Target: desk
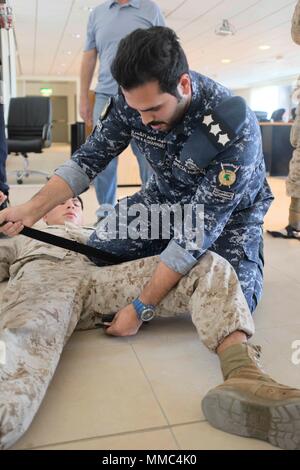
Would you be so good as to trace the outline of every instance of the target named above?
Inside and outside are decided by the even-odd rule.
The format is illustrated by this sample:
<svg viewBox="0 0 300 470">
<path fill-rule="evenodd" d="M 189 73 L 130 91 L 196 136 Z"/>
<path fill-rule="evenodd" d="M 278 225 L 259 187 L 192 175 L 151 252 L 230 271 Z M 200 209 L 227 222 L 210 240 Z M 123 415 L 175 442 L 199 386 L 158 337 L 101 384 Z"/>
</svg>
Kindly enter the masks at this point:
<svg viewBox="0 0 300 470">
<path fill-rule="evenodd" d="M 260 127 L 262 135 L 263 149 L 267 172 L 269 172 L 271 176 L 287 176 L 289 171 L 289 163 L 292 157 L 293 151 L 294 150 L 290 142 L 290 134 L 293 123 L 260 123 Z"/>
</svg>

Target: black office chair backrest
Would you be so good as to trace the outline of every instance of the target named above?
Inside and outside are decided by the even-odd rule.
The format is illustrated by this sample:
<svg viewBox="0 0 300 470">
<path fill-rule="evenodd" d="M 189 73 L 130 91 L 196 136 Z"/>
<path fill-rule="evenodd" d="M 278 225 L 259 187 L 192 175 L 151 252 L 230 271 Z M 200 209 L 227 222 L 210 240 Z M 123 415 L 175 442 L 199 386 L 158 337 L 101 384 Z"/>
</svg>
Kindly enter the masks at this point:
<svg viewBox="0 0 300 470">
<path fill-rule="evenodd" d="M 8 133 L 8 139 L 17 140 L 26 140 L 39 139 L 48 140 L 51 126 L 52 116 L 52 111 L 50 98 L 37 96 L 30 96 L 24 97 L 11 98 L 10 102 L 7 127 Z"/>
<path fill-rule="evenodd" d="M 266 122 L 268 121 L 267 116 L 268 118 L 268 112 L 264 111 L 254 111 L 254 112 L 256 116 L 258 121 L 261 122 Z"/>
<path fill-rule="evenodd" d="M 284 108 L 281 108 L 276 110 L 272 113 L 271 120 L 274 122 L 281 122 L 283 121 L 283 117 L 286 111 Z"/>
</svg>

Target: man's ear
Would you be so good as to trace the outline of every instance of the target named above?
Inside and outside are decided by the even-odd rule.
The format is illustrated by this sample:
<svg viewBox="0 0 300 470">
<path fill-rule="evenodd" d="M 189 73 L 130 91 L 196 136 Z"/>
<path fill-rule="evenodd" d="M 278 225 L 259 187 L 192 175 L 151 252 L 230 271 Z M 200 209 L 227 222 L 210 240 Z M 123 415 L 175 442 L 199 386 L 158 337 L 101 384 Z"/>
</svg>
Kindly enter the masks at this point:
<svg viewBox="0 0 300 470">
<path fill-rule="evenodd" d="M 191 92 L 191 82 L 189 74 L 186 73 L 181 76 L 177 88 L 180 95 L 181 96 L 186 96 L 190 94 Z"/>
</svg>

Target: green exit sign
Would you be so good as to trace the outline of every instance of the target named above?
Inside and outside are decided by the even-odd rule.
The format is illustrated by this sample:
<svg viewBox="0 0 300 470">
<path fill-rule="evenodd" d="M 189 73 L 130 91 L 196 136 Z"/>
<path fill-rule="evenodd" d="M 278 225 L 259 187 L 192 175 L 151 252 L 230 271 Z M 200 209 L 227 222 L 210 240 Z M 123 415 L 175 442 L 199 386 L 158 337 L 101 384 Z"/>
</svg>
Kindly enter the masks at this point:
<svg viewBox="0 0 300 470">
<path fill-rule="evenodd" d="M 53 90 L 54 89 L 45 87 L 40 89 L 40 93 L 42 96 L 46 96 L 47 97 L 52 96 L 53 92 Z"/>
</svg>

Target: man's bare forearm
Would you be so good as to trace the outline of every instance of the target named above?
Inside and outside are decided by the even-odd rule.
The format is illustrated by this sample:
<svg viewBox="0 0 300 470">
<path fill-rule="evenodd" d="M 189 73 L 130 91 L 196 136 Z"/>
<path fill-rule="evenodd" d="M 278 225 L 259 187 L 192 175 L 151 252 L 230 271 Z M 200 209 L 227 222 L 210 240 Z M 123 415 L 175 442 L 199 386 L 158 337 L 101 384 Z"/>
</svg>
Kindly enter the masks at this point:
<svg viewBox="0 0 300 470">
<path fill-rule="evenodd" d="M 171 269 L 164 263 L 160 262 L 157 267 L 152 277 L 143 290 L 139 297 L 142 302 L 146 304 L 150 304 L 155 305 L 159 304 L 163 299 L 179 281 L 183 276 L 182 274 L 176 272 Z"/>
<path fill-rule="evenodd" d="M 81 97 L 87 98 L 91 83 L 95 69 L 97 60 L 97 52 L 93 49 L 94 50 L 84 52 L 81 65 L 80 82 L 80 93 Z"/>
<path fill-rule="evenodd" d="M 33 197 L 29 202 L 35 217 L 37 221 L 44 216 L 48 212 L 59 204 L 63 203 L 68 199 L 74 196 L 73 192 L 69 185 L 60 177 L 55 174 L 46 185 L 36 194 Z"/>
</svg>

